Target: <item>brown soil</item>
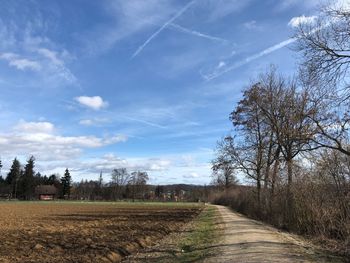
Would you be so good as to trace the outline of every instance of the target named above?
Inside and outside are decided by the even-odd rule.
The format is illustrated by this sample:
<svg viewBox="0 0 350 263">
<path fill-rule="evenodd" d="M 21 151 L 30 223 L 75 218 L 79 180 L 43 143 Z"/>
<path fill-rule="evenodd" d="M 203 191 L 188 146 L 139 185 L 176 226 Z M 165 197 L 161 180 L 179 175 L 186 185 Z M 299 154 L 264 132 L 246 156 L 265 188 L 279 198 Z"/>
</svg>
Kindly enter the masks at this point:
<svg viewBox="0 0 350 263">
<path fill-rule="evenodd" d="M 90 203 L 86 204 L 68 203 L 0 203 L 0 233 L 1 237 L 0 248 L 0 262 L 8 263 L 13 262 L 63 262 L 118 262 L 135 251 L 153 244 L 158 240 L 172 232 L 177 231 L 199 214 L 201 210 L 200 206 L 160 205 L 122 204 L 96 204 Z"/>
</svg>

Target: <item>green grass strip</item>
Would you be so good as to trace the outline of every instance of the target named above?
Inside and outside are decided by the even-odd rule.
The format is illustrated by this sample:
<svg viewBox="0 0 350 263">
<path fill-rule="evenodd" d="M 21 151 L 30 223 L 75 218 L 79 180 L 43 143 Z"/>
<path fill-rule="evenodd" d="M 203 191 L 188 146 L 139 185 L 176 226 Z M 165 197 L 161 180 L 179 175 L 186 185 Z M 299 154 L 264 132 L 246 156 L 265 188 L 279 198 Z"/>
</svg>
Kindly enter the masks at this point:
<svg viewBox="0 0 350 263">
<path fill-rule="evenodd" d="M 215 222 L 217 213 L 215 206 L 207 206 L 198 217 L 195 222 L 194 230 L 188 234 L 185 238 L 180 241 L 179 245 L 181 249 L 182 253 L 178 258 L 178 262 L 195 262 L 203 259 L 209 254 L 208 248 L 213 242 L 217 238 L 217 234 L 215 226 Z"/>
</svg>

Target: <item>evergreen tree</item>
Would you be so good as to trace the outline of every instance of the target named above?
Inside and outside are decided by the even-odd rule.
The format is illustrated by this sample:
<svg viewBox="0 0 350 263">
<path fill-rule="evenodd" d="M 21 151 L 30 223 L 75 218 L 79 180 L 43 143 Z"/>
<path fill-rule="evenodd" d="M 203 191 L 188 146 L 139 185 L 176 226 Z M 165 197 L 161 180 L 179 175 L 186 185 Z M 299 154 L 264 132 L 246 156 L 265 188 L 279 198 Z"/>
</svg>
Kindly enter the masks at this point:
<svg viewBox="0 0 350 263">
<path fill-rule="evenodd" d="M 1 158 L 0 160 L 0 177 L 2 178 L 1 174 L 1 170 L 3 166 L 2 163 Z"/>
<path fill-rule="evenodd" d="M 103 180 L 102 171 L 100 171 L 100 173 L 98 183 L 100 188 L 101 188 L 103 184 Z"/>
<path fill-rule="evenodd" d="M 21 181 L 21 186 L 22 196 L 25 200 L 29 200 L 33 198 L 34 194 L 34 174 L 35 174 L 34 170 L 35 164 L 35 160 L 34 156 L 32 156 L 27 160 L 27 164 L 25 166 L 23 177 Z"/>
<path fill-rule="evenodd" d="M 11 187 L 11 193 L 16 199 L 17 195 L 18 181 L 19 181 L 21 174 L 21 165 L 19 161 L 18 161 L 16 157 L 13 161 L 12 165 L 8 174 L 5 180 L 6 184 L 10 185 Z"/>
<path fill-rule="evenodd" d="M 1 185 L 5 183 L 5 181 L 2 176 L 1 171 L 1 170 L 3 166 L 0 158 L 0 183 Z"/>
<path fill-rule="evenodd" d="M 64 175 L 61 179 L 62 193 L 63 197 L 68 196 L 68 200 L 70 196 L 71 182 L 72 184 L 72 182 L 69 170 L 68 171 L 68 167 L 65 171 Z"/>
</svg>

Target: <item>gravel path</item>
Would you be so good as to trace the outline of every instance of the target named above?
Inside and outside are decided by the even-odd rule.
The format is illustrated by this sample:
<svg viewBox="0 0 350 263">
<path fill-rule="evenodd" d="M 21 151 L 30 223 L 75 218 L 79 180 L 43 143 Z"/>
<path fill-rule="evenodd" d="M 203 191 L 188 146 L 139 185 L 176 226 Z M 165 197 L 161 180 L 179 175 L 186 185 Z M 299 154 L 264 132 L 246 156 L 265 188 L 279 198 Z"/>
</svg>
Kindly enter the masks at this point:
<svg viewBox="0 0 350 263">
<path fill-rule="evenodd" d="M 217 210 L 217 214 L 215 220 L 219 238 L 212 243 L 200 248 L 207 250 L 208 258 L 195 262 L 214 263 L 223 263 L 227 262 L 234 263 L 248 263 L 279 262 L 283 263 L 292 262 L 326 262 L 339 263 L 344 261 L 338 258 L 322 253 L 311 244 L 294 235 L 280 231 L 261 222 L 250 219 L 223 206 L 216 206 Z M 158 245 L 142 250 L 127 258 L 123 262 L 134 263 L 149 262 L 164 263 L 193 262 L 191 261 L 181 261 L 178 257 L 181 253 L 178 246 L 178 241 L 184 238 L 188 232 L 193 229 L 193 224 L 187 224 L 180 232 L 174 233 L 159 241 Z"/>
<path fill-rule="evenodd" d="M 220 232 L 221 240 L 216 244 L 212 245 L 210 249 L 216 250 L 216 256 L 205 260 L 206 263 L 219 262 L 305 262 L 336 262 L 335 260 L 323 257 L 309 244 L 292 235 L 281 232 L 260 222 L 249 219 L 223 206 L 216 206 L 222 218 L 218 228 Z"/>
</svg>

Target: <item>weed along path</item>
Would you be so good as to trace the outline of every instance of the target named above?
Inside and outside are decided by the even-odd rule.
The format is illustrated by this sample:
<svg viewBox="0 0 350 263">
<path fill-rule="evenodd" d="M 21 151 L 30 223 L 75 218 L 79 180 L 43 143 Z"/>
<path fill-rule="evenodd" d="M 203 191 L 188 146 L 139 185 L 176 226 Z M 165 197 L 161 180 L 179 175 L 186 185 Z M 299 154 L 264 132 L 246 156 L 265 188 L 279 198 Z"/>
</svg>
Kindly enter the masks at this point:
<svg viewBox="0 0 350 263">
<path fill-rule="evenodd" d="M 217 224 L 220 238 L 216 243 L 212 244 L 210 249 L 214 250 L 216 255 L 203 261 L 207 263 L 218 262 L 271 262 L 340 262 L 332 258 L 322 256 L 310 245 L 289 234 L 281 232 L 258 221 L 252 220 L 232 211 L 228 208 L 223 206 L 216 206 L 222 218 Z"/>
</svg>

